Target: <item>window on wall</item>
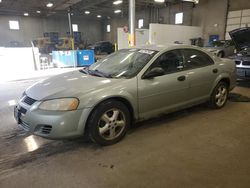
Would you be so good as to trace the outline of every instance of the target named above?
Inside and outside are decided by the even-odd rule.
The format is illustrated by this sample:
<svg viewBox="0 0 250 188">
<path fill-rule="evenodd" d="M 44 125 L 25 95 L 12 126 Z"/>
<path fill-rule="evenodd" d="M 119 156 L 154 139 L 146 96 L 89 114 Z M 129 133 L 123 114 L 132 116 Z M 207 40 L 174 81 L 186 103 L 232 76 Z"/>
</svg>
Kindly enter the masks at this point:
<svg viewBox="0 0 250 188">
<path fill-rule="evenodd" d="M 12 30 L 19 30 L 20 29 L 19 26 L 19 21 L 14 20 L 10 20 L 9 23 L 9 29 Z"/>
<path fill-rule="evenodd" d="M 107 25 L 107 32 L 110 32 L 111 30 L 111 26 L 109 25 Z"/>
<path fill-rule="evenodd" d="M 144 20 L 143 19 L 139 19 L 138 22 L 138 28 L 142 28 L 144 24 Z"/>
<path fill-rule="evenodd" d="M 181 13 L 176 13 L 175 16 L 175 24 L 183 24 L 183 12 L 179 12 Z"/>
<path fill-rule="evenodd" d="M 72 24 L 72 28 L 73 32 L 78 32 L 78 25 L 76 24 Z"/>
</svg>

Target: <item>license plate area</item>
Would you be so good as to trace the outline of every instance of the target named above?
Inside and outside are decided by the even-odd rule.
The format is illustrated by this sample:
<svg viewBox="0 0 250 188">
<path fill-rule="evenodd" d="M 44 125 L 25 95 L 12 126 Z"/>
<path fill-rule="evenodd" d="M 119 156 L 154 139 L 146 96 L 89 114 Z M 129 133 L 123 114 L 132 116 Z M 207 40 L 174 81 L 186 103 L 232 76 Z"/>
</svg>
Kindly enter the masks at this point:
<svg viewBox="0 0 250 188">
<path fill-rule="evenodd" d="M 243 77 L 244 77 L 246 73 L 244 69 L 237 69 L 237 75 Z"/>
<path fill-rule="evenodd" d="M 245 70 L 245 73 L 246 77 L 250 77 L 250 68 L 249 70 Z"/>
</svg>

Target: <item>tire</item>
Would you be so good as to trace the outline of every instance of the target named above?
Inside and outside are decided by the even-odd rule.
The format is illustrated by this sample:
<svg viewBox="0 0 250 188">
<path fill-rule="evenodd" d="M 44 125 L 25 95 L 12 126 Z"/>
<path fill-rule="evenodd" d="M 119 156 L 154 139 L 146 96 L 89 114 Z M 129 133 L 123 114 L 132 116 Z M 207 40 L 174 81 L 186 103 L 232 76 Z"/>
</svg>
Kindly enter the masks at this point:
<svg viewBox="0 0 250 188">
<path fill-rule="evenodd" d="M 119 101 L 113 100 L 107 100 L 109 101 L 105 101 L 97 106 L 91 114 L 87 124 L 89 136 L 92 141 L 100 145 L 111 145 L 116 143 L 120 141 L 126 134 L 131 122 L 131 119 L 129 111 L 125 104 Z"/>
<path fill-rule="evenodd" d="M 227 101 L 228 95 L 229 93 L 228 84 L 224 82 L 219 82 L 215 88 L 214 89 L 210 97 L 209 105 L 210 107 L 215 109 L 219 109 L 225 106 L 225 105 Z"/>
<path fill-rule="evenodd" d="M 221 58 L 224 58 L 224 52 L 222 51 L 220 51 L 217 56 Z"/>
</svg>

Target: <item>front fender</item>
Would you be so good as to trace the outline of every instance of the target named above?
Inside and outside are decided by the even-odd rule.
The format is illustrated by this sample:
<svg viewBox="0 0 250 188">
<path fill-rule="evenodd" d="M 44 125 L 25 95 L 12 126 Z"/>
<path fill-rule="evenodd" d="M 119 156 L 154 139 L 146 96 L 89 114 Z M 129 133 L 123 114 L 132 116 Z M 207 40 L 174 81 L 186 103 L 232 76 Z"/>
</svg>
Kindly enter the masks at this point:
<svg viewBox="0 0 250 188">
<path fill-rule="evenodd" d="M 108 99 L 116 98 L 120 98 L 127 101 L 133 109 L 134 117 L 137 118 L 138 116 L 138 110 L 137 91 L 137 84 L 136 79 L 134 79 L 128 80 L 122 84 L 115 86 L 104 88 L 94 91 L 79 97 L 80 101 L 79 109 L 89 108 L 93 108 L 92 109 L 102 102 Z"/>
</svg>

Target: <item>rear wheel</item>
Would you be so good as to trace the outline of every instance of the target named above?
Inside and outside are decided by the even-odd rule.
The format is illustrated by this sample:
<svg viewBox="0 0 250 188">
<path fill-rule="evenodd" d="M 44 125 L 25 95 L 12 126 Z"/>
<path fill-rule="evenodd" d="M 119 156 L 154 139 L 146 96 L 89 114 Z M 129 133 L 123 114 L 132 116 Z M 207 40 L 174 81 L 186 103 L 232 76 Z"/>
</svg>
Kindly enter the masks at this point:
<svg viewBox="0 0 250 188">
<path fill-rule="evenodd" d="M 228 84 L 224 82 L 219 82 L 215 88 L 214 89 L 211 95 L 209 103 L 211 107 L 217 109 L 221 108 L 226 104 L 228 96 L 229 91 L 228 88 Z"/>
<path fill-rule="evenodd" d="M 130 116 L 129 112 L 127 108 L 122 102 L 114 100 L 109 100 L 102 103 L 94 110 L 89 119 L 88 123 L 88 127 L 89 135 L 92 140 L 98 144 L 103 145 L 109 145 L 114 144 L 121 140 L 125 135 L 130 124 Z"/>
</svg>

